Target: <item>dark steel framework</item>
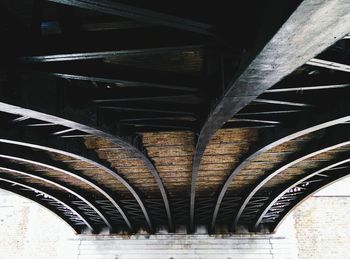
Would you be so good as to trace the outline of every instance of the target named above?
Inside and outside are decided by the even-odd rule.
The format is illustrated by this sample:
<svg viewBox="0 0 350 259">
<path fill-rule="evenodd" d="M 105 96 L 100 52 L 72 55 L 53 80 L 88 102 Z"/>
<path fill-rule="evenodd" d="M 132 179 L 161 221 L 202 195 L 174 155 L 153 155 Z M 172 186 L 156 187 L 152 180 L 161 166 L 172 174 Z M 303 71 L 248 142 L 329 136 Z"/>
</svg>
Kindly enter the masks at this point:
<svg viewBox="0 0 350 259">
<path fill-rule="evenodd" d="M 340 152 L 334 161 L 321 161 L 322 167 L 318 170 L 296 176 L 288 182 L 266 192 L 261 191 L 275 178 L 291 167 L 316 156 L 350 144 L 347 126 L 350 120 L 350 108 L 345 96 L 349 94 L 350 76 L 349 12 L 350 4 L 349 0 L 340 0 L 335 3 L 324 0 L 315 4 L 313 0 L 279 2 L 275 1 L 237 1 L 235 15 L 224 4 L 215 6 L 203 4 L 201 11 L 195 3 L 168 3 L 170 7 L 163 4 L 120 1 L 96 1 L 34 0 L 30 11 L 22 0 L 14 8 L 8 0 L 3 3 L 2 29 L 6 40 L 0 74 L 0 187 L 31 199 L 53 211 L 67 222 L 78 233 L 84 233 L 85 229 L 97 234 L 107 227 L 110 233 L 123 232 L 134 233 L 145 227 L 152 234 L 164 225 L 168 225 L 168 232 L 175 232 L 178 225 L 186 225 L 189 232 L 194 232 L 197 225 L 207 225 L 209 232 L 218 232 L 223 225 L 235 232 L 242 226 L 253 232 L 273 231 L 285 216 L 306 197 L 326 185 L 346 176 L 348 159 Z M 166 180 L 140 140 L 140 132 L 160 133 L 165 131 L 190 131 L 196 135 L 189 196 L 173 195 L 166 189 Z M 259 133 L 258 139 L 239 160 L 215 194 L 197 195 L 201 163 L 211 141 L 219 129 L 256 129 Z M 115 145 L 115 150 L 133 154 L 133 158 L 144 165 L 154 180 L 158 194 L 154 196 L 142 191 L 108 161 L 83 143 L 85 137 L 96 137 Z M 251 182 L 247 188 L 235 195 L 226 194 L 237 178 L 255 159 L 273 149 L 299 138 L 325 130 L 325 139 L 321 142 L 317 139 L 290 155 L 275 167 Z M 121 183 L 131 195 L 126 198 L 80 171 L 52 158 L 49 154 L 66 156 L 96 168 Z M 98 197 L 65 181 L 33 171 L 33 166 L 62 173 L 68 178 L 91 187 Z M 236 17 L 246 23 L 244 30 L 226 17 Z M 259 26 L 265 15 L 271 17 L 271 25 Z M 23 16 L 23 9 L 32 15 Z"/>
</svg>

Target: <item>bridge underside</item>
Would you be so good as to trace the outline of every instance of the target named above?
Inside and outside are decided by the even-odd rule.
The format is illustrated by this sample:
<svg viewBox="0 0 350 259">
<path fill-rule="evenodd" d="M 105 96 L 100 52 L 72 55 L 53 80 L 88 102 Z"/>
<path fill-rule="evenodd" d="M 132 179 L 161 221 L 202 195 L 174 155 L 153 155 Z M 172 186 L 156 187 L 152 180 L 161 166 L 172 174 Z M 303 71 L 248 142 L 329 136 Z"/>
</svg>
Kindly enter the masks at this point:
<svg viewBox="0 0 350 259">
<path fill-rule="evenodd" d="M 1 3 L 1 27 L 2 37 L 0 83 L 0 187 L 35 201 L 57 214 L 78 233 L 153 233 L 161 231 L 195 233 L 200 226 L 210 233 L 272 233 L 288 213 L 314 192 L 349 175 L 350 162 L 350 40 L 350 0 L 263 1 L 259 0 L 239 1 L 214 5 L 192 1 L 169 3 L 133 1 L 56 0 L 44 1 L 7 0 Z"/>
</svg>

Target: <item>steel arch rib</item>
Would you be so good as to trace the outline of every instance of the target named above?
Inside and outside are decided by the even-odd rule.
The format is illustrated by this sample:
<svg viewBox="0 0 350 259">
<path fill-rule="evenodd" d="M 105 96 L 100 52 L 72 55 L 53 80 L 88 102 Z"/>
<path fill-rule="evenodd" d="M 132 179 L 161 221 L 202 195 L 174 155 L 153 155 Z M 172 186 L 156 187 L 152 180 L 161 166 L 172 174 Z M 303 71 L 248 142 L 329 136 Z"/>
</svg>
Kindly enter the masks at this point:
<svg viewBox="0 0 350 259">
<path fill-rule="evenodd" d="M 21 175 L 36 179 L 47 183 L 55 186 L 73 195 L 84 202 L 90 207 L 91 207 L 94 212 L 98 215 L 107 226 L 110 230 L 114 228 L 113 227 L 104 214 L 94 205 L 86 198 L 84 197 L 80 194 L 63 185 L 51 180 L 46 177 L 41 177 L 34 174 L 25 172 L 16 168 L 10 168 L 10 166 L 9 165 L 3 166 L 3 164 L 0 160 L 0 170 L 2 170 Z"/>
<path fill-rule="evenodd" d="M 94 232 L 96 231 L 93 226 L 89 223 L 89 220 L 85 219 L 85 216 L 80 213 L 67 204 L 56 197 L 54 195 L 41 190 L 36 187 L 31 186 L 31 185 L 26 183 L 26 184 L 10 179 L 5 178 L 2 176 L 0 176 L 0 181 L 6 182 L 8 183 L 17 185 L 43 194 L 46 195 L 64 206 L 69 210 L 79 217 L 82 222 L 87 226 L 90 231 Z M 43 206 L 57 215 L 70 225 L 74 230 L 78 232 L 77 228 L 71 224 L 67 222 L 64 218 L 56 212 L 45 205 L 44 202 L 40 202 L 36 200 L 22 195 L 8 187 L 0 186 L 1 189 L 5 189 L 28 199 L 30 199 L 39 204 Z"/>
<path fill-rule="evenodd" d="M 231 82 L 227 90 L 219 103 L 211 113 L 201 129 L 198 139 L 192 167 L 190 208 L 190 224 L 193 229 L 196 182 L 202 157 L 207 146 L 210 140 L 215 133 L 220 128 L 239 111 L 276 83 L 338 40 L 346 35 L 350 30 L 350 15 L 347 11 L 350 6 L 350 2 L 346 0 L 332 1 L 323 0 L 319 1 L 311 0 L 304 0 L 263 49 L 244 71 L 242 68 L 240 76 Z M 301 34 L 311 36 L 306 39 L 300 36 Z"/>
<path fill-rule="evenodd" d="M 346 116 L 340 118 L 323 123 L 294 133 L 286 136 L 263 147 L 256 152 L 251 155 L 241 163 L 232 171 L 227 179 L 224 184 L 218 196 L 214 209 L 211 224 L 212 229 L 215 225 L 216 220 L 219 210 L 220 206 L 227 190 L 229 186 L 234 179 L 241 171 L 243 169 L 252 161 L 260 155 L 269 150 L 279 145 L 296 138 L 310 133 L 336 125 L 350 120 L 350 116 Z"/>
<path fill-rule="evenodd" d="M 236 229 L 237 225 L 242 214 L 244 210 L 250 201 L 257 192 L 270 180 L 285 170 L 300 162 L 301 162 L 319 154 L 327 152 L 350 144 L 350 143 L 349 139 L 348 141 L 341 142 L 337 144 L 320 149 L 303 156 L 288 163 L 269 174 L 260 181 L 249 193 L 244 199 L 242 204 L 238 210 L 238 211 L 234 219 L 233 228 L 234 229 Z"/>
<path fill-rule="evenodd" d="M 298 185 L 312 177 L 316 175 L 336 167 L 343 164 L 348 163 L 350 162 L 350 158 L 341 161 L 330 165 L 323 168 L 303 177 L 295 182 L 284 187 L 282 192 L 278 193 L 274 196 L 271 198 L 270 202 L 265 205 L 262 209 L 261 212 L 254 223 L 254 228 L 257 228 L 261 221 L 268 211 L 280 197 L 281 197 L 292 188 Z M 314 193 L 327 186 L 335 181 L 339 180 L 341 179 L 337 178 L 333 180 L 324 185 L 309 193 L 301 199 L 296 202 L 293 206 L 294 209 L 297 206 Z M 281 217 L 279 217 L 279 219 L 274 225 L 274 229 L 277 227 L 282 220 L 290 211 L 290 208 L 287 213 L 286 213 Z M 344 174 L 346 175 L 342 174 L 340 178 L 348 177 L 349 173 Z"/>
<path fill-rule="evenodd" d="M 104 138 L 113 143 L 122 147 L 126 150 L 131 151 L 138 159 L 142 160 L 150 171 L 156 182 L 161 193 L 167 215 L 169 227 L 171 229 L 173 229 L 173 223 L 171 211 L 169 201 L 163 182 L 153 164 L 142 152 L 130 144 L 119 138 L 103 131 L 75 122 L 68 120 L 55 116 L 12 105 L 0 102 L 0 111 L 17 115 L 36 119 L 64 126 L 73 129 L 81 131 L 92 135 Z M 138 195 L 132 187 L 122 178 L 115 172 L 103 166 L 102 170 L 104 167 L 107 171 L 109 173 L 115 177 L 124 184 L 127 188 L 133 195 L 138 202 L 145 216 L 147 223 L 152 231 L 153 227 L 147 211 L 143 203 Z"/>
<path fill-rule="evenodd" d="M 123 218 L 125 222 L 132 232 L 133 228 L 127 216 L 123 210 L 113 197 L 112 197 L 105 191 L 103 187 L 101 187 L 85 178 L 85 177 L 81 176 L 76 172 L 74 172 L 74 174 L 72 169 L 67 170 L 57 166 L 40 162 L 36 159 L 35 160 L 26 158 L 25 157 L 24 159 L 22 154 L 21 157 L 6 153 L 0 152 L 0 158 L 22 162 L 40 166 L 46 168 L 58 171 L 75 178 L 89 185 L 95 189 L 108 199 L 117 209 Z"/>
<path fill-rule="evenodd" d="M 272 232 L 275 232 L 276 230 L 287 216 L 295 209 L 311 196 L 332 184 L 341 180 L 349 177 L 349 175 L 343 175 L 335 179 L 333 179 L 321 187 L 310 192 L 301 199 L 296 203 L 294 204 L 292 208 L 291 208 L 285 213 L 284 213 L 282 217 L 278 219 L 272 228 Z"/>
<path fill-rule="evenodd" d="M 153 229 L 148 213 L 144 204 L 140 197 L 134 189 L 127 181 L 114 171 L 110 169 L 105 166 L 98 163 L 89 159 L 69 152 L 45 146 L 29 143 L 6 139 L 0 138 L 0 143 L 5 143 L 15 145 L 32 148 L 40 150 L 43 150 L 54 153 L 59 154 L 65 155 L 91 164 L 103 170 L 109 174 L 111 175 L 125 186 L 132 194 L 138 203 L 141 208 L 142 211 L 151 230 Z"/>
</svg>

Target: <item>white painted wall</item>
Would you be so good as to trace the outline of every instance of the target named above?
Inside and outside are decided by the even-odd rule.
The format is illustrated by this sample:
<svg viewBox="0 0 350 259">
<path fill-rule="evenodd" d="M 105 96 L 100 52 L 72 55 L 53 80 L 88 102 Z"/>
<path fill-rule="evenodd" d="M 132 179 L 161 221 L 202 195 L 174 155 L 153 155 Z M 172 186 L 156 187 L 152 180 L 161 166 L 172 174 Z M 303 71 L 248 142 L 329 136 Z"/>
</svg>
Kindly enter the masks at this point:
<svg viewBox="0 0 350 259">
<path fill-rule="evenodd" d="M 4 191 L 0 191 L 0 259 L 32 258 L 45 259 L 141 259 L 155 259 L 160 258 L 171 259 L 207 259 L 266 258 L 289 259 L 300 258 L 310 259 L 315 258 L 350 259 L 348 248 L 350 244 L 350 224 L 346 215 L 350 215 L 350 198 L 340 190 L 349 191 L 350 179 L 339 183 L 324 191 L 319 196 L 313 197 L 292 213 L 284 222 L 275 235 L 246 236 L 172 235 L 139 235 L 122 237 L 118 236 L 86 236 L 82 237 L 74 235 L 73 230 L 55 215 L 38 205 L 17 196 Z M 326 208 L 331 207 L 332 213 Z M 343 196 L 337 198 L 333 195 Z"/>
<path fill-rule="evenodd" d="M 293 259 L 297 257 L 296 241 L 294 237 L 285 237 L 285 233 L 293 231 L 292 227 L 287 228 L 284 233 L 273 236 L 219 236 L 197 235 L 138 235 L 121 237 L 115 236 L 88 236 L 82 237 L 74 235 L 70 227 L 55 215 L 38 205 L 5 191 L 0 191 L 0 259 L 29 258 L 48 259 L 132 259 L 156 259 L 161 258 L 172 259 L 217 259 L 256 258 L 263 259 L 268 258 Z"/>
<path fill-rule="evenodd" d="M 209 258 L 213 259 L 254 258 L 264 259 L 281 258 L 297 258 L 296 242 L 291 242 L 291 240 L 283 237 L 268 237 L 264 236 L 258 237 L 239 237 L 237 236 L 213 237 L 205 235 L 189 236 L 179 236 L 175 235 L 169 236 L 163 236 L 155 235 L 150 237 L 140 236 L 134 236 L 129 239 L 114 238 L 112 237 L 85 238 L 81 240 L 79 258 L 84 259 L 96 258 L 111 259 L 156 259 L 161 258 L 186 259 Z"/>
<path fill-rule="evenodd" d="M 0 191 L 0 259 L 15 259 L 19 258 L 24 259 L 34 258 L 38 259 L 59 258 L 71 259 L 76 258 L 79 242 L 74 240 L 75 236 L 73 230 L 64 222 L 54 214 L 40 206 L 30 201 L 5 191 Z"/>
</svg>

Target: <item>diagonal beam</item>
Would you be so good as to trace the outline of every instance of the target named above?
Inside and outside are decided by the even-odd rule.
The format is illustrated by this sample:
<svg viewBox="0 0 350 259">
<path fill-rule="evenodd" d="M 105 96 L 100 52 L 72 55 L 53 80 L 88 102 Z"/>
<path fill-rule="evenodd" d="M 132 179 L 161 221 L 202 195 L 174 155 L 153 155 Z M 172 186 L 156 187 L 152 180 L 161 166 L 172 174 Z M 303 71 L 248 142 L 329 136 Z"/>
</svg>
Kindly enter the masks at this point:
<svg viewBox="0 0 350 259">
<path fill-rule="evenodd" d="M 325 60 L 317 58 L 313 58 L 306 63 L 306 64 L 319 67 L 345 72 L 350 72 L 350 65 L 340 63 L 332 61 Z"/>
<path fill-rule="evenodd" d="M 173 106 L 169 107 L 169 105 L 158 105 L 158 107 L 153 107 L 152 105 L 148 105 L 148 107 L 143 107 L 147 105 L 134 105 L 126 106 L 116 105 L 110 106 L 98 106 L 98 108 L 106 110 L 126 111 L 143 112 L 147 112 L 161 114 L 173 114 L 186 116 L 186 115 L 190 116 L 195 114 L 195 112 L 193 111 L 189 111 L 189 109 L 185 110 L 174 109 L 174 107 Z M 134 107 L 129 107 L 132 106 Z"/>
<path fill-rule="evenodd" d="M 350 7 L 350 1 L 346 0 L 327 1 L 305 0 L 300 5 L 278 31 L 257 56 L 241 74 L 238 78 L 230 83 L 226 92 L 221 100 L 209 116 L 201 130 L 197 143 L 195 155 L 193 161 L 191 188 L 190 211 L 190 222 L 193 229 L 196 181 L 202 156 L 210 140 L 217 130 L 222 127 L 225 123 L 244 107 L 250 103 L 266 90 L 273 86 L 286 76 L 344 36 L 350 31 L 350 13 L 347 11 Z"/>
<path fill-rule="evenodd" d="M 25 163 L 42 167 L 50 170 L 54 170 L 65 174 L 65 175 L 73 177 L 87 184 L 96 190 L 110 201 L 120 214 L 123 218 L 129 229 L 132 231 L 133 229 L 129 219 L 124 211 L 121 207 L 109 192 L 106 188 L 100 186 L 92 181 L 92 180 L 81 174 L 76 170 L 67 167 L 64 163 L 50 159 L 49 159 L 43 155 L 36 154 L 36 152 L 26 152 L 17 147 L 14 149 L 7 145 L 1 144 L 0 148 L 1 150 L 0 154 L 0 158 L 13 161 L 16 161 L 20 163 L 24 162 Z"/>
<path fill-rule="evenodd" d="M 58 62 L 39 64 L 21 64 L 21 68 L 25 71 L 37 71 L 47 73 L 55 76 L 61 78 L 76 80 L 99 82 L 118 85 L 116 86 L 125 88 L 136 87 L 147 87 L 159 89 L 163 89 L 176 90 L 188 92 L 197 92 L 199 87 L 206 83 L 204 78 L 187 76 L 183 74 L 158 71 L 156 72 L 152 70 L 135 68 L 130 68 L 125 66 L 97 63 L 85 61 L 86 62 Z"/>
<path fill-rule="evenodd" d="M 268 99 L 259 99 L 261 98 L 253 100 L 256 103 L 268 104 L 281 105 L 290 106 L 303 107 L 307 107 L 311 106 L 310 104 L 300 103 L 285 101 L 274 100 Z"/>
<path fill-rule="evenodd" d="M 281 88 L 277 88 L 266 90 L 265 93 L 274 93 L 293 92 L 314 91 L 321 90 L 340 89 L 349 88 L 350 86 L 350 84 L 331 84 L 327 85 L 323 85 L 305 86 L 295 87 Z"/>
<path fill-rule="evenodd" d="M 329 69 L 336 70 L 344 72 L 350 72 L 349 60 L 350 54 L 349 50 L 345 47 L 345 48 L 340 45 L 342 44 L 338 44 L 334 46 L 333 46 L 314 58 L 313 58 L 307 62 L 308 65 L 326 68 Z"/>
<path fill-rule="evenodd" d="M 275 192 L 268 202 L 264 205 L 256 219 L 252 225 L 254 230 L 257 230 L 262 220 L 267 213 L 276 202 L 284 195 L 290 190 L 318 175 L 350 162 L 350 158 L 346 158 L 334 163 L 334 162 L 330 163 L 329 165 L 311 173 L 306 174 L 298 179 L 292 181 L 284 186 L 278 191 Z M 307 190 L 306 195 L 303 195 L 304 197 L 293 202 L 289 208 L 285 209 L 281 216 L 278 217 L 277 222 L 273 223 L 274 227 L 272 228 L 276 228 L 282 220 L 289 212 L 313 193 L 327 186 L 335 181 L 343 178 L 349 176 L 349 171 L 346 167 L 344 171 L 342 168 L 340 172 L 334 172 L 330 175 L 329 179 L 325 178 L 325 182 L 321 182 L 321 185 L 317 185 L 317 187 L 309 188 L 312 190 Z"/>
<path fill-rule="evenodd" d="M 92 51 L 82 49 L 68 51 L 62 48 L 62 49 L 53 50 L 54 52 L 58 52 L 57 54 L 47 53 L 31 54 L 33 53 L 23 53 L 24 56 L 19 57 L 18 60 L 23 63 L 55 62 L 68 61 L 84 60 L 105 59 L 121 56 L 130 55 L 141 55 L 145 54 L 149 55 L 156 54 L 166 54 L 170 52 L 179 53 L 186 51 L 191 51 L 196 50 L 203 45 L 193 45 L 177 43 L 172 44 L 168 44 L 172 47 L 162 46 L 146 47 L 141 45 L 129 48 L 119 48 L 116 50 L 99 50 L 95 49 Z M 62 77 L 69 79 L 78 79 L 82 80 L 86 78 L 83 77 L 73 76 L 62 74 L 61 78 Z M 97 82 L 99 78 L 95 78 Z M 177 45 L 174 48 L 173 45 Z M 58 73 L 57 76 L 61 76 Z"/>
<path fill-rule="evenodd" d="M 43 194 L 62 205 L 74 214 L 78 216 L 81 221 L 85 224 L 90 231 L 95 232 L 97 231 L 90 222 L 88 218 L 70 205 L 65 201 L 54 194 L 32 184 L 24 182 L 18 179 L 14 179 L 1 175 L 0 180 L 0 188 L 7 190 L 26 198 L 34 201 L 35 202 L 52 211 L 56 214 L 66 222 L 80 235 L 80 230 L 75 226 L 67 220 L 57 211 L 49 207 L 46 203 L 35 197 L 29 197 L 24 193 L 23 193 L 16 188 L 16 186 L 31 190 L 36 193 L 39 193 Z M 3 182 L 10 184 L 11 185 L 4 185 Z"/>
<path fill-rule="evenodd" d="M 89 198 L 85 197 L 85 195 L 81 193 L 77 190 L 73 190 L 72 186 L 67 186 L 66 184 L 55 179 L 55 180 L 48 177 L 39 176 L 24 166 L 20 165 L 12 164 L 1 158 L 0 163 L 0 170 L 32 178 L 49 184 L 57 187 L 77 198 L 85 203 L 99 216 L 109 229 L 110 231 L 114 230 L 112 225 L 107 218 L 108 216 L 102 211 L 98 208 L 96 206 L 93 202 L 89 201 Z"/>
<path fill-rule="evenodd" d="M 120 3 L 115 1 L 105 0 L 101 1 L 91 0 L 49 0 L 49 1 L 72 6 L 118 16 L 139 21 L 147 23 L 175 28 L 198 33 L 209 35 L 211 35 L 210 29 L 214 28 L 213 26 L 203 23 L 179 17 L 137 7 Z"/>
<path fill-rule="evenodd" d="M 22 36 L 23 38 L 10 41 L 11 45 L 10 47 L 14 52 L 15 57 L 22 63 L 35 63 L 65 61 L 71 61 L 105 59 L 113 62 L 113 58 L 123 56 L 146 55 L 192 52 L 198 51 L 204 46 L 215 42 L 211 38 L 200 35 L 194 35 L 190 33 L 173 30 L 166 30 L 163 28 L 150 28 L 148 29 L 143 29 L 123 30 L 115 32 L 87 32 L 71 35 L 57 35 L 45 36 L 38 38 L 33 38 Z M 26 41 L 26 45 L 21 45 L 17 42 L 22 40 Z"/>
<path fill-rule="evenodd" d="M 191 100 L 193 102 L 187 102 L 190 103 L 199 103 L 200 99 L 194 95 L 187 95 L 183 94 L 185 95 L 171 95 L 163 96 L 165 95 L 155 96 L 134 97 L 127 97 L 103 99 L 93 100 L 94 103 L 108 103 L 113 102 L 111 103 L 124 102 L 128 102 L 149 101 L 163 102 L 180 103 L 186 103 L 186 98 Z"/>
</svg>

